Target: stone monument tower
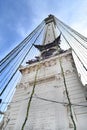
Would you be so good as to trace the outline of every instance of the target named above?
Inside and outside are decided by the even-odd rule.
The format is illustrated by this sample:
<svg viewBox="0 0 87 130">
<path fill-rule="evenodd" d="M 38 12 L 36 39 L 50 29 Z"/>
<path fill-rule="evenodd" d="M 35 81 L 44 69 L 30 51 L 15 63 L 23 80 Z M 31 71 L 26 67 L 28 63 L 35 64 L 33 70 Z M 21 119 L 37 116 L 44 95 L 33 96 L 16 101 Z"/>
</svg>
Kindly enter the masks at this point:
<svg viewBox="0 0 87 130">
<path fill-rule="evenodd" d="M 17 85 L 16 91 L 14 95 L 11 103 L 8 108 L 6 113 L 5 114 L 2 125 L 2 130 L 87 130 L 87 107 L 84 106 L 85 105 L 87 106 L 87 103 L 83 86 L 80 80 L 79 80 L 77 72 L 72 55 L 72 50 L 70 49 L 65 51 L 61 49 L 60 44 L 61 46 L 61 34 L 57 34 L 56 29 L 56 25 L 55 20 L 53 15 L 49 15 L 44 21 L 45 21 L 45 29 L 43 41 L 42 45 L 38 45 L 34 44 L 34 47 L 40 51 L 40 55 L 36 56 L 36 60 L 29 60 L 26 67 L 21 67 L 20 70 L 22 77 L 20 84 Z"/>
</svg>

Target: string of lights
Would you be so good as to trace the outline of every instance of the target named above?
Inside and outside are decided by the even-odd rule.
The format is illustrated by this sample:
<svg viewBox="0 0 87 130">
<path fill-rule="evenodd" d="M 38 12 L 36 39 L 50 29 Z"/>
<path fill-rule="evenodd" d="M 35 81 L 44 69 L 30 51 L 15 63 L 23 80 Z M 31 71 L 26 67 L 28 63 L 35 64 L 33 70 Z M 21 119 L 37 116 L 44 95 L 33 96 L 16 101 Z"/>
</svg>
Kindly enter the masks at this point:
<svg viewBox="0 0 87 130">
<path fill-rule="evenodd" d="M 49 102 L 60 104 L 64 105 L 68 105 L 70 104 L 66 102 L 58 101 L 54 100 L 41 97 L 40 97 L 35 94 L 33 97 L 34 98 L 38 99 Z M 22 102 L 29 99 L 30 97 L 29 95 L 29 97 L 19 100 L 12 102 L 2 102 L 2 104 L 14 104 L 20 102 Z M 87 107 L 87 105 L 78 104 L 74 103 L 71 103 L 72 106 L 78 106 Z"/>
<path fill-rule="evenodd" d="M 2 95 L 5 90 L 12 79 L 16 73 L 18 71 L 19 67 L 25 59 L 26 56 L 28 55 L 34 44 L 36 42 L 38 38 L 41 34 L 44 28 L 45 27 L 43 27 L 35 39 L 33 43 L 30 48 L 26 48 L 28 49 L 25 54 L 23 58 L 22 56 L 22 61 L 21 59 L 16 69 L 12 74 L 12 75 L 9 79 L 7 83 L 5 85 L 3 89 L 0 94 L 0 97 Z"/>
<path fill-rule="evenodd" d="M 81 57 L 78 56 L 77 52 L 73 49 L 71 45 L 68 41 L 64 35 L 61 31 L 59 27 L 57 26 L 58 29 L 63 37 L 67 43 L 68 45 L 69 43 L 69 45 L 75 54 L 78 58 L 81 63 L 86 71 L 87 71 L 87 68 L 85 67 L 83 62 L 81 58 L 80 60 Z"/>
<path fill-rule="evenodd" d="M 24 48 L 25 47 L 26 47 L 28 43 L 29 45 L 30 40 L 34 37 L 35 34 L 36 36 L 36 33 L 44 26 L 41 26 L 42 24 L 39 26 L 41 27 L 36 28 L 35 33 L 32 35 L 31 36 L 30 38 L 30 34 L 27 39 L 28 40 L 24 39 L 23 42 L 19 45 L 21 46 L 18 46 L 15 50 L 14 48 L 11 54 L 10 53 L 8 58 L 7 56 L 2 64 L 1 65 L 1 69 L 0 73 L 2 73 L 5 68 L 9 66 L 8 65 L 11 63 L 12 59 L 13 61 L 14 59 Z M 3 64 L 5 62 L 4 66 Z M 2 62 L 2 61 L 1 60 L 1 62 Z M 3 65 L 3 66 L 2 66 L 2 65 Z"/>
</svg>

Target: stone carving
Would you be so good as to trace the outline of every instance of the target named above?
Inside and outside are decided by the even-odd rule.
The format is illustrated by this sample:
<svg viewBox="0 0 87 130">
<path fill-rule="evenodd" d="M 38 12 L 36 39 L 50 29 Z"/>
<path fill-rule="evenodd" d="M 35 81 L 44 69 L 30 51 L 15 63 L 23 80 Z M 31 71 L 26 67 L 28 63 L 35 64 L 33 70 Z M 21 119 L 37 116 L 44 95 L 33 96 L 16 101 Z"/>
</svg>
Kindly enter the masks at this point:
<svg viewBox="0 0 87 130">
<path fill-rule="evenodd" d="M 24 74 L 24 75 L 34 71 L 36 71 L 37 67 L 38 69 L 38 64 L 35 65 L 34 63 L 34 65 L 32 64 L 33 65 L 25 68 L 20 69 L 21 73 Z M 42 62 L 40 63 L 40 67 L 44 67 L 42 66 L 47 67 L 48 67 L 56 65 L 57 62 L 56 57 L 55 59 L 51 59 L 48 61 Z"/>
<path fill-rule="evenodd" d="M 66 70 L 65 73 L 65 75 L 71 74 L 73 72 L 70 70 Z"/>
<path fill-rule="evenodd" d="M 10 121 L 9 116 L 9 111 L 4 117 L 3 122 L 3 126 L 2 130 L 5 130 L 6 127 L 9 121 Z"/>
<path fill-rule="evenodd" d="M 16 86 L 18 87 L 16 88 L 24 88 L 26 90 L 28 88 L 29 84 L 28 82 L 22 83 L 22 82 Z"/>
<path fill-rule="evenodd" d="M 55 76 L 55 77 L 57 80 L 61 80 L 61 78 L 62 78 L 60 73 Z"/>
</svg>

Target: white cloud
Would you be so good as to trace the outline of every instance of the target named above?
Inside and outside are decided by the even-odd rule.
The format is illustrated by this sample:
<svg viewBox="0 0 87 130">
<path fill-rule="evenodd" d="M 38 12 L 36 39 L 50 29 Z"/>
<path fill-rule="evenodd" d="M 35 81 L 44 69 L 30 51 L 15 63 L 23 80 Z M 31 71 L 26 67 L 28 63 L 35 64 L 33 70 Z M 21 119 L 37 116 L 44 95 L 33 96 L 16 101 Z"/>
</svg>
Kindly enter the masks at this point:
<svg viewBox="0 0 87 130">
<path fill-rule="evenodd" d="M 26 31 L 24 27 L 23 27 L 21 24 L 17 26 L 17 30 L 16 30 L 19 35 L 24 38 L 26 35 Z"/>
<path fill-rule="evenodd" d="M 71 8 L 73 9 L 72 12 L 71 17 L 70 15 L 70 19 L 69 22 L 71 27 L 72 25 L 72 29 L 73 28 L 79 32 L 80 33 L 87 37 L 87 16 L 86 18 L 87 13 L 87 9 L 86 4 L 87 6 L 87 1 L 83 0 L 85 1 L 78 1 L 80 0 L 76 1 L 76 3 L 75 7 Z"/>
<path fill-rule="evenodd" d="M 73 28 L 74 29 L 80 33 L 81 34 L 85 36 L 86 38 L 87 36 L 87 26 L 86 28 L 87 24 L 85 21 L 80 22 L 82 23 L 78 22 L 76 22 L 71 25 Z"/>
<path fill-rule="evenodd" d="M 33 16 L 33 26 L 31 27 L 36 27 L 46 16 L 47 18 L 47 15 L 51 13 L 55 15 L 58 18 L 70 26 L 71 26 L 77 30 L 77 31 L 82 32 L 83 35 L 87 36 L 86 33 L 87 35 L 87 26 L 86 28 L 87 22 L 86 24 L 87 19 L 86 17 L 87 13 L 87 9 L 86 4 L 87 6 L 87 0 L 82 1 L 80 0 L 76 0 L 78 1 L 74 0 L 72 1 L 66 0 L 66 3 L 64 0 L 58 1 L 59 0 L 54 0 L 53 4 L 48 0 L 37 0 L 34 2 L 33 0 L 29 0 L 31 1 L 28 1 L 29 7 L 31 4 L 32 11 L 34 12 L 35 16 L 34 18 Z"/>
</svg>

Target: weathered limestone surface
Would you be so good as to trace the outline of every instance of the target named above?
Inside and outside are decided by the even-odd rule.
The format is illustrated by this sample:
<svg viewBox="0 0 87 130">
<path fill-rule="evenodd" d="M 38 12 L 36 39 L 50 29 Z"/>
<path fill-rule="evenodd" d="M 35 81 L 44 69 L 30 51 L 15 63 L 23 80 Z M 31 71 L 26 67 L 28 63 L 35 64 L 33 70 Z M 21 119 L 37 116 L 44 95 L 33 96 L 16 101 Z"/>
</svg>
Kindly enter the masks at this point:
<svg viewBox="0 0 87 130">
<path fill-rule="evenodd" d="M 68 102 L 67 97 L 65 92 L 65 88 L 61 71 L 59 60 L 59 56 L 62 58 L 61 59 L 67 86 L 68 91 L 70 99 L 72 104 L 78 104 L 87 105 L 87 102 L 85 98 L 84 89 L 77 75 L 76 68 L 75 70 L 75 66 L 73 63 L 72 54 L 71 56 L 71 51 L 68 51 L 64 53 L 57 56 L 55 56 L 40 62 L 39 64 L 40 66 L 37 77 L 37 81 L 36 85 L 35 90 L 31 104 L 27 122 L 25 126 L 25 130 L 74 130 L 72 121 L 71 121 L 69 108 L 68 105 L 63 104 L 64 102 Z M 10 105 L 6 113 L 3 121 L 4 121 L 3 129 L 1 130 L 21 130 L 22 125 L 25 119 L 27 109 L 28 101 L 32 91 L 34 80 L 35 82 L 35 76 L 38 63 L 35 63 L 20 69 L 23 75 L 20 84 L 18 85 L 11 104 Z M 75 122 L 77 126 L 77 130 L 87 130 L 87 107 L 77 106 L 73 105 L 72 108 Z M 43 100 L 46 99 L 48 100 Z M 52 102 L 55 101 L 57 102 Z"/>
</svg>

